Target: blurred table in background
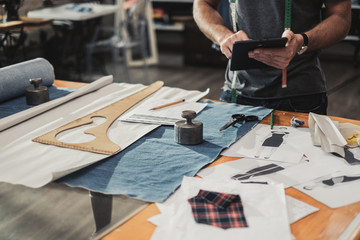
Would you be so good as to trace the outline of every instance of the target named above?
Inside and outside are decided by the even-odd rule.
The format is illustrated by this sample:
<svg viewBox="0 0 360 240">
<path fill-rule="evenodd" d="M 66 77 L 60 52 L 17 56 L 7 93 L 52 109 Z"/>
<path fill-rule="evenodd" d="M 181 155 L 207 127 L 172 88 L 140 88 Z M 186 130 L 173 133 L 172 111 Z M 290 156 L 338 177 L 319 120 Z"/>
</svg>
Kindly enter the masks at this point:
<svg viewBox="0 0 360 240">
<path fill-rule="evenodd" d="M 33 18 L 51 19 L 53 28 L 55 33 L 55 36 L 48 40 L 44 46 L 44 57 L 54 65 L 55 71 L 55 75 L 59 78 L 64 79 L 68 79 L 72 81 L 84 81 L 83 71 L 85 64 L 85 55 L 84 46 L 92 37 L 96 28 L 101 22 L 101 17 L 116 13 L 120 10 L 120 6 L 116 4 L 100 4 L 92 2 L 88 3 L 70 3 L 29 11 L 26 16 Z"/>
<path fill-rule="evenodd" d="M 14 59 L 17 54 L 19 49 L 23 46 L 26 39 L 26 36 L 23 29 L 30 28 L 36 28 L 51 23 L 52 21 L 51 19 L 47 19 L 24 17 L 20 17 L 20 19 L 16 21 L 0 22 L 0 53 L 2 52 L 0 60 L 0 68 L 14 63 Z"/>
</svg>

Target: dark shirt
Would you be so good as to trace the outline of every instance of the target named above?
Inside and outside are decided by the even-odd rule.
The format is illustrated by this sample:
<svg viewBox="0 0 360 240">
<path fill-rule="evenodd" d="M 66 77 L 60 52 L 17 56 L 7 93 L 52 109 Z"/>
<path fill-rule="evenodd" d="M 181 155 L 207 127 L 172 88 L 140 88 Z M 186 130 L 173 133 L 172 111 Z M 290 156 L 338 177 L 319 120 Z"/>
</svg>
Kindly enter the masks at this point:
<svg viewBox="0 0 360 240">
<path fill-rule="evenodd" d="M 259 99 L 272 99 L 313 94 L 326 92 L 325 82 L 325 78 L 318 59 L 319 51 L 306 52 L 302 55 L 296 55 L 287 68 L 287 88 L 281 88 L 282 70 L 271 67 L 267 67 L 262 69 L 254 69 L 237 71 L 237 94 L 245 97 Z M 237 8 L 237 30 L 244 30 L 248 35 L 250 39 L 280 38 L 284 30 L 285 8 L 285 0 L 270 0 L 266 1 L 260 0 L 252 0 L 251 2 L 244 0 L 236 0 Z M 321 21 L 321 8 L 324 2 L 344 1 L 342 0 L 330 0 L 326 1 L 314 0 L 292 0 L 291 25 L 291 30 L 295 33 L 299 33 L 304 32 L 312 28 Z M 225 74 L 225 79 L 224 90 L 230 90 L 234 72 L 229 70 L 229 64 Z"/>
</svg>

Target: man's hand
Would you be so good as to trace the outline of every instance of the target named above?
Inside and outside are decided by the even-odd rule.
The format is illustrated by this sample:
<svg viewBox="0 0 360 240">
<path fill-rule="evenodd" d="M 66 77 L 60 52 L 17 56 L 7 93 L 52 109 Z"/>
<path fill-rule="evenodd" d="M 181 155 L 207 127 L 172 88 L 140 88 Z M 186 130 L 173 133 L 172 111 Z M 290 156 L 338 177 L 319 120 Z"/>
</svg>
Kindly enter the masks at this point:
<svg viewBox="0 0 360 240">
<path fill-rule="evenodd" d="M 224 38 L 225 39 L 220 42 L 220 48 L 222 53 L 229 59 L 230 59 L 232 55 L 233 43 L 236 41 L 241 41 L 250 40 L 248 36 L 244 31 L 241 30 L 239 31 Z"/>
<path fill-rule="evenodd" d="M 288 40 L 284 48 L 259 48 L 249 52 L 248 56 L 256 60 L 264 63 L 270 66 L 280 69 L 285 69 L 301 47 L 303 43 L 303 37 L 299 34 L 295 34 L 289 30 L 285 30 L 282 36 L 287 38 Z"/>
</svg>

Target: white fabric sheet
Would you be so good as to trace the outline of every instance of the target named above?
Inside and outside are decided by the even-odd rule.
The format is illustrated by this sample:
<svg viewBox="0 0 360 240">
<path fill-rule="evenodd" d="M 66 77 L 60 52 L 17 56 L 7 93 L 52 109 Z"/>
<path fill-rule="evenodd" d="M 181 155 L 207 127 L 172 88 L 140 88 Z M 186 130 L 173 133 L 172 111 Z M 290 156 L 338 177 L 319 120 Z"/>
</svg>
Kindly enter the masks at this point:
<svg viewBox="0 0 360 240">
<path fill-rule="evenodd" d="M 31 140 L 54 129 L 109 105 L 146 87 L 140 84 L 113 83 L 102 88 L 54 108 L 34 117 L 15 126 L 0 132 L 0 181 L 16 184 L 21 184 L 26 186 L 35 188 L 40 187 L 56 179 L 89 165 L 106 158 L 108 155 L 92 153 L 73 149 L 65 148 L 34 142 Z M 151 124 L 143 124 L 115 121 L 108 131 L 109 138 L 123 149 L 147 133 L 159 126 Z M 202 98 L 203 94 L 198 91 L 191 91 L 175 88 L 164 87 L 144 100 L 155 99 L 173 99 L 196 97 Z M 84 142 L 90 140 L 89 135 L 81 134 L 86 127 L 82 127 L 68 131 L 66 134 L 61 134 L 61 141 L 78 142 Z M 102 122 L 101 118 L 94 122 Z M 141 106 L 142 102 L 133 107 Z"/>
<path fill-rule="evenodd" d="M 175 240 L 189 240 L 196 239 L 201 240 L 224 239 L 275 239 L 273 240 L 291 239 L 291 235 L 286 208 L 286 203 L 283 186 L 281 185 L 255 184 L 243 184 L 233 181 L 221 181 L 205 180 L 197 178 L 184 177 L 181 187 L 168 200 L 162 204 L 157 204 L 161 213 L 149 219 L 149 221 L 158 226 L 153 234 L 151 239 L 155 240 L 166 240 L 170 239 Z M 243 204 L 245 216 L 249 227 L 245 228 L 236 228 L 224 229 L 208 225 L 196 223 L 193 217 L 190 205 L 186 200 L 196 195 L 200 189 L 233 194 L 239 194 Z"/>
</svg>

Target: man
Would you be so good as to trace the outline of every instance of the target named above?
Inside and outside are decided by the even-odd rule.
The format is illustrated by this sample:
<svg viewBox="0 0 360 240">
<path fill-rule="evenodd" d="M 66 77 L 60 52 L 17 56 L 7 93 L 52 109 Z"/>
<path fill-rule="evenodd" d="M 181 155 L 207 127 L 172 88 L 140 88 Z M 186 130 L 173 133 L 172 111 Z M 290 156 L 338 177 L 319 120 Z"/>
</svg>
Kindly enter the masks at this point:
<svg viewBox="0 0 360 240">
<path fill-rule="evenodd" d="M 193 12 L 194 18 L 200 29 L 208 38 L 220 46 L 221 51 L 227 58 L 231 60 L 233 43 L 236 41 L 264 39 L 286 37 L 288 41 L 285 48 L 274 48 L 270 49 L 260 48 L 248 53 L 249 57 L 269 65 L 265 68 L 234 71 L 230 71 L 230 60 L 227 67 L 221 100 L 229 102 L 231 98 L 231 89 L 233 78 L 236 82 L 237 103 L 248 105 L 261 106 L 281 110 L 299 112 L 314 112 L 320 114 L 326 114 L 327 100 L 325 81 L 325 77 L 321 68 L 318 57 L 320 50 L 340 41 L 347 35 L 351 24 L 351 0 L 292 0 L 291 13 L 291 30 L 285 30 L 285 0 L 235 0 L 235 5 L 236 33 L 227 28 L 224 20 L 217 11 L 218 6 L 221 0 L 194 0 Z M 286 69 L 287 77 L 287 88 L 282 88 L 283 69 Z M 231 12 L 229 8 L 230 17 Z"/>
</svg>

